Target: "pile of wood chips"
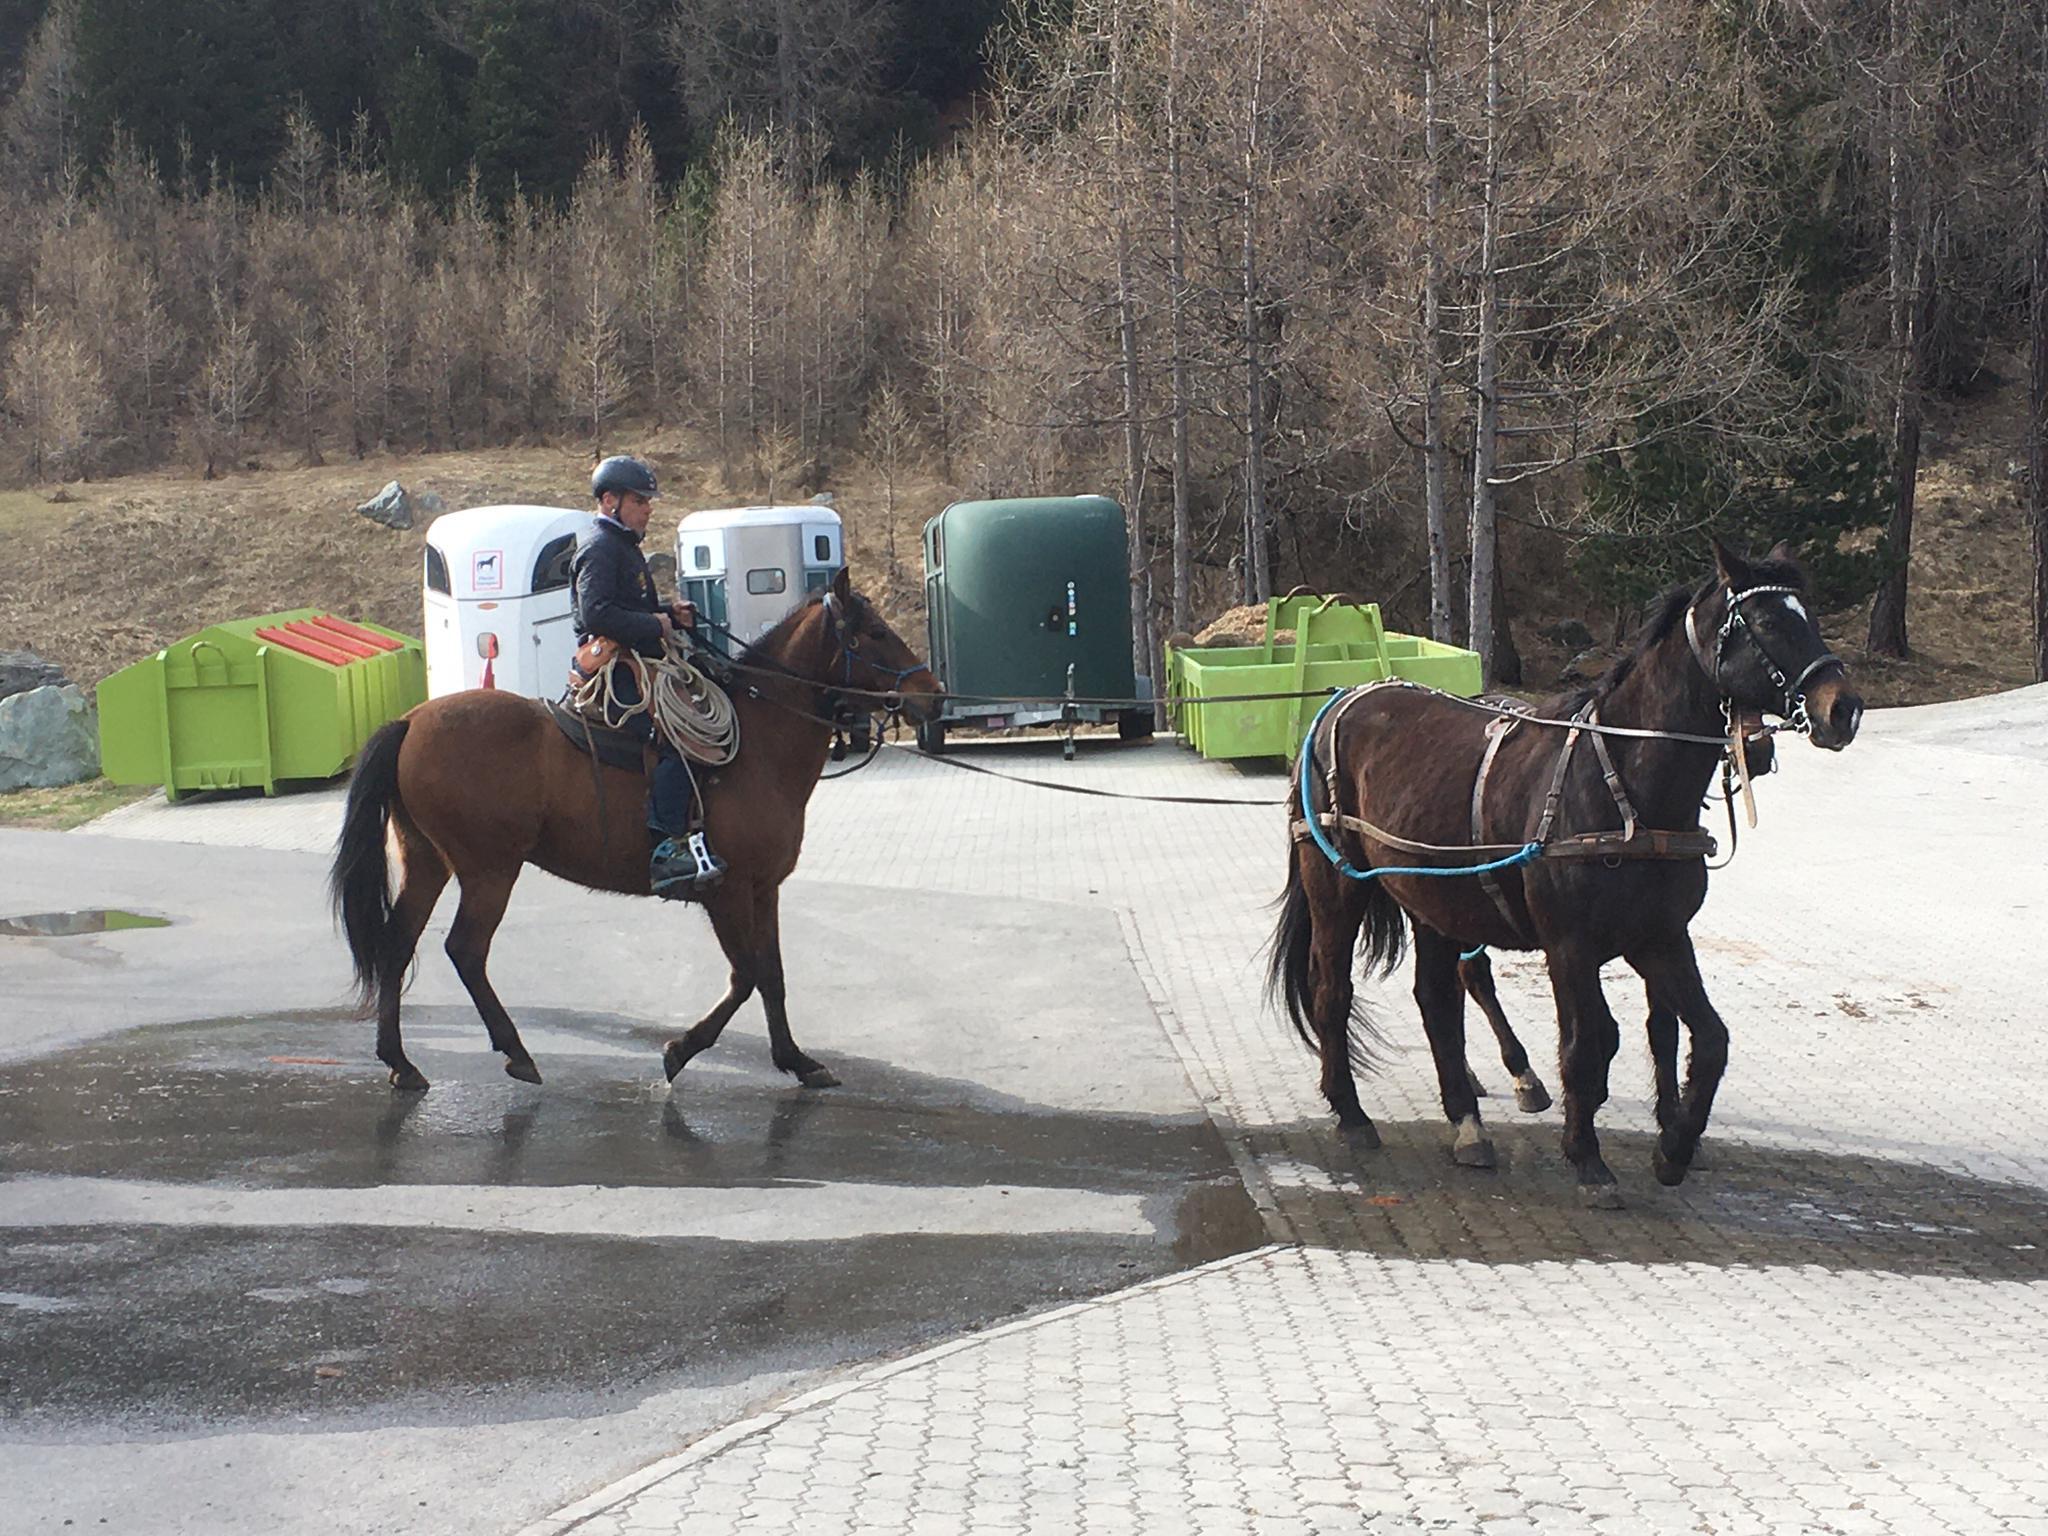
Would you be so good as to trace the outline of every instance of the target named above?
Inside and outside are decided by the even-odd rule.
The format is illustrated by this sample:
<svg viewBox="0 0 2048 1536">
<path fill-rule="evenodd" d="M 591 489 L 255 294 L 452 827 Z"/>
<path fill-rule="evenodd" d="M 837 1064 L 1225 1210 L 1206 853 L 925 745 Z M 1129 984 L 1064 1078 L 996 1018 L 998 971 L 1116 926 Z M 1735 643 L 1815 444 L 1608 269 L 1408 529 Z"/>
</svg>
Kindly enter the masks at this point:
<svg viewBox="0 0 2048 1536">
<path fill-rule="evenodd" d="M 1198 632 L 1191 644 L 1198 648 L 1255 646 L 1263 644 L 1267 612 L 1265 605 L 1248 605 L 1231 608 Z M 1290 629 L 1276 632 L 1276 644 L 1291 645 L 1295 639 L 1295 632 Z"/>
</svg>

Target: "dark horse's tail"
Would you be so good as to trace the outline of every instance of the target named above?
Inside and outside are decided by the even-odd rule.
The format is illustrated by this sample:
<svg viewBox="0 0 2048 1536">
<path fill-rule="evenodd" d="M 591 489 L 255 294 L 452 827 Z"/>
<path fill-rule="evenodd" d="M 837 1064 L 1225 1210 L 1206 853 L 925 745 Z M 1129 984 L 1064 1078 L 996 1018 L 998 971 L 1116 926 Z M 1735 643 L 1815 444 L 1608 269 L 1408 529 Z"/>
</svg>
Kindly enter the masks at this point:
<svg viewBox="0 0 2048 1536">
<path fill-rule="evenodd" d="M 1298 1036 L 1314 1051 L 1322 1046 L 1313 1028 L 1310 964 L 1316 917 L 1313 901 L 1302 874 L 1304 860 L 1324 857 L 1314 846 L 1300 842 L 1290 847 L 1287 883 L 1280 899 L 1281 912 L 1269 948 L 1267 987 L 1269 997 L 1282 1005 Z M 1402 909 L 1376 879 L 1362 882 L 1365 911 L 1358 942 L 1371 974 L 1385 975 L 1405 953 L 1407 932 Z M 1371 1019 L 1355 992 L 1345 1026 L 1347 1056 L 1360 1068 L 1370 1065 L 1370 1046 L 1377 1036 Z M 1290 819 L 1299 818 L 1298 794 L 1290 799 Z M 1327 913 L 1324 921 L 1336 921 L 1336 913 Z"/>
<path fill-rule="evenodd" d="M 360 753 L 350 781 L 343 824 L 330 877 L 331 899 L 351 953 L 359 1001 L 370 1007 L 392 968 L 406 963 L 390 953 L 387 936 L 393 912 L 387 863 L 387 833 L 391 817 L 398 805 L 398 758 L 410 724 L 402 717 L 383 726 L 372 735 Z"/>
</svg>

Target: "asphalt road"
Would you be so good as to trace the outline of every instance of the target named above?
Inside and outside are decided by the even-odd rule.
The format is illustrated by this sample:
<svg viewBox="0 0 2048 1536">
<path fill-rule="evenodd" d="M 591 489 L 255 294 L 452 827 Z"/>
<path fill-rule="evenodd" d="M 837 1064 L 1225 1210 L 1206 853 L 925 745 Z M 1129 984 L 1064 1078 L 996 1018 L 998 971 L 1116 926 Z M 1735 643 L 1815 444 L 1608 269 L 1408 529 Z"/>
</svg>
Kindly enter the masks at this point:
<svg viewBox="0 0 2048 1536">
<path fill-rule="evenodd" d="M 407 1015 L 407 1047 L 437 1086 L 426 1096 L 395 1096 L 371 1056 L 371 1027 L 340 1007 L 346 979 L 314 856 L 0 832 L 0 918 L 109 907 L 167 917 L 168 927 L 0 939 L 0 1468 L 9 1530 L 499 1532 L 646 1462 L 768 1396 L 846 1363 L 900 1352 L 1073 1296 L 1100 1294 L 1263 1242 L 1264 1230 L 1147 1003 L 1112 914 L 1071 905 L 799 883 L 784 921 L 797 1036 L 846 1086 L 809 1093 L 772 1071 L 756 1005 L 670 1090 L 659 1074 L 659 1043 L 721 992 L 725 965 L 699 916 L 528 878 L 501 935 L 493 974 L 547 1080 L 538 1088 L 505 1078 L 431 933 Z"/>
</svg>

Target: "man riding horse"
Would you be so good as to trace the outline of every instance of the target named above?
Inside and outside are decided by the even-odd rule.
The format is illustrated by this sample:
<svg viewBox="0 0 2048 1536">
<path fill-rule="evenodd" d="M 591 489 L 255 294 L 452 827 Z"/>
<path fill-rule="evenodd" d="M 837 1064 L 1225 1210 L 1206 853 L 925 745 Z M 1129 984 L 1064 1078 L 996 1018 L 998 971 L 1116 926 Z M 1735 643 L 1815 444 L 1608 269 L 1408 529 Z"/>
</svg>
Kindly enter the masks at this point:
<svg viewBox="0 0 2048 1536">
<path fill-rule="evenodd" d="M 572 565 L 574 622 L 577 628 L 578 669 L 610 667 L 612 700 L 628 711 L 643 699 L 641 673 L 611 648 L 590 648 L 593 641 L 607 641 L 642 658 L 660 659 L 671 636 L 694 629 L 695 611 L 686 601 L 663 605 L 641 547 L 659 491 L 653 468 L 637 456 L 619 455 L 604 459 L 594 470 L 590 486 L 599 512 L 579 534 Z M 653 720 L 651 711 L 633 711 L 625 727 L 653 742 L 657 753 L 648 798 L 648 825 L 652 840 L 648 877 L 654 894 L 671 900 L 698 897 L 717 886 L 727 865 L 710 847 L 692 812 L 697 790 L 688 766 Z"/>
</svg>

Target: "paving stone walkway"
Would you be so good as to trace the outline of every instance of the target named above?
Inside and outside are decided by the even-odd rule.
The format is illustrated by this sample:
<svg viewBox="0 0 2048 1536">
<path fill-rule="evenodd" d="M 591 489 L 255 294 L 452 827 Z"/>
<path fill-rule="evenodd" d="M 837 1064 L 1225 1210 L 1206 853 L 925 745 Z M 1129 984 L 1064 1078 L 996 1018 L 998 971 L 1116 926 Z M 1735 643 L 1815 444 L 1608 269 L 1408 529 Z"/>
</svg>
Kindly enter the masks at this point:
<svg viewBox="0 0 2048 1536">
<path fill-rule="evenodd" d="M 900 752 L 819 793 L 800 878 L 1101 905 L 1119 913 L 1134 967 L 1266 1215 L 1271 1247 L 850 1375 L 723 1431 L 536 1524 L 533 1533 L 724 1532 L 1353 1532 L 2048 1533 L 2048 1099 L 2039 1088 L 2042 1021 L 2030 965 L 2048 914 L 2048 688 L 1872 718 L 1857 745 L 1836 757 L 1793 743 L 1758 794 L 1763 823 L 1714 883 L 1695 933 L 1708 986 L 1734 1033 L 1732 1062 L 1696 1177 L 1672 1191 L 1649 1178 L 1648 1054 L 1631 1031 L 1641 992 L 1624 972 L 1609 987 L 1625 1038 L 1600 1126 L 1629 1208 L 1582 1211 L 1557 1148 L 1559 1112 L 1521 1117 L 1505 1095 L 1486 1102 L 1502 1165 L 1492 1174 L 1456 1169 L 1405 972 L 1367 989 L 1382 1032 L 1381 1071 L 1361 1088 L 1386 1145 L 1360 1153 L 1332 1134 L 1312 1061 L 1261 1000 L 1261 953 L 1287 859 L 1282 810 L 1095 800 L 995 780 Z M 1132 793 L 1279 798 L 1283 777 L 1207 764 L 1166 741 L 1147 748 L 965 748 L 972 762 L 1029 777 Z M 1538 963 L 1498 956 L 1502 999 L 1553 1087 L 1556 1031 Z M 1483 1029 L 1470 1050 L 1481 1080 L 1508 1087 Z M 122 814 L 131 835 L 158 835 L 171 821 L 145 805 Z M 1049 994 L 1091 981 L 1047 954 Z M 822 1056 L 834 1045 L 822 1018 L 804 1038 Z"/>
</svg>

